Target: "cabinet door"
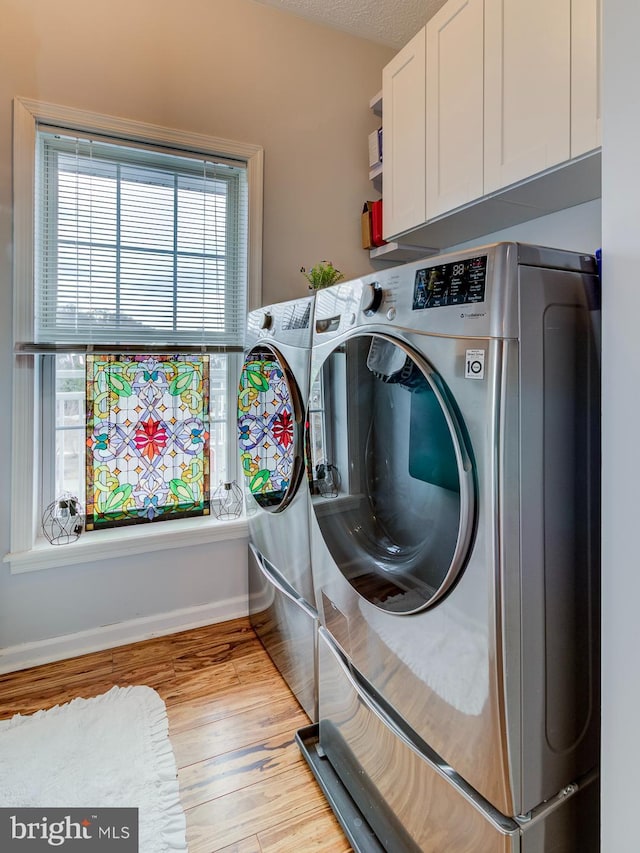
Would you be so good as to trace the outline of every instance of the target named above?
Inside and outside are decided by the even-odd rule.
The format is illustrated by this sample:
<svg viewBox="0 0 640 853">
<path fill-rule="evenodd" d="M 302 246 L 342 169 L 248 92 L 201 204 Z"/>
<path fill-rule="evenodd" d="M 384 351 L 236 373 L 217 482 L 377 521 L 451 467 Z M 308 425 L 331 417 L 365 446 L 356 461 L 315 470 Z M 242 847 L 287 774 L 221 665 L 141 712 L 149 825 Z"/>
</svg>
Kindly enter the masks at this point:
<svg viewBox="0 0 640 853">
<path fill-rule="evenodd" d="M 426 204 L 427 220 L 482 196 L 483 192 L 483 72 L 484 52 L 483 29 L 483 0 L 450 0 L 426 25 Z"/>
<path fill-rule="evenodd" d="M 424 223 L 426 217 L 425 200 L 425 27 L 394 57 L 383 70 L 384 133 L 383 142 L 383 236 L 388 239 Z"/>
<path fill-rule="evenodd" d="M 572 44 L 571 49 L 571 156 L 576 157 L 601 145 L 601 70 L 602 0 L 572 0 L 571 7 Z"/>
<path fill-rule="evenodd" d="M 488 193 L 538 173 L 570 158 L 570 0 L 485 0 L 485 157 L 484 192 Z"/>
</svg>

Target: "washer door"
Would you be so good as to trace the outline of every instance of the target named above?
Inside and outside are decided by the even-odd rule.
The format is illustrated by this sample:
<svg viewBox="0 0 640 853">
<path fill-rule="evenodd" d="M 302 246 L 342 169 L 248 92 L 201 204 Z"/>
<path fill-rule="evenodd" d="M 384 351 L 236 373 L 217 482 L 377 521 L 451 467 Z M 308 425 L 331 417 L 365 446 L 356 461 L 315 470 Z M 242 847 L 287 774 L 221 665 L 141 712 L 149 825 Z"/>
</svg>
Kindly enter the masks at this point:
<svg viewBox="0 0 640 853">
<path fill-rule="evenodd" d="M 385 335 L 357 334 L 334 349 L 324 361 L 312 386 L 309 423 L 309 447 L 322 449 L 328 464 L 309 471 L 315 515 L 326 546 L 343 576 L 361 596 L 385 611 L 408 615 L 432 605 L 448 591 L 464 567 L 473 534 L 475 510 L 474 476 L 466 430 L 441 378 L 425 360 L 406 345 Z M 327 469 L 334 473 L 333 499 L 324 499 L 321 480 Z M 319 386 L 322 391 L 323 409 L 312 416 L 313 400 L 317 401 Z"/>
<path fill-rule="evenodd" d="M 248 492 L 261 508 L 271 512 L 281 512 L 294 497 L 304 469 L 303 436 L 303 410 L 299 390 L 285 359 L 275 348 L 264 343 L 251 348 L 246 357 L 241 372 L 238 396 L 238 436 L 242 465 Z"/>
</svg>

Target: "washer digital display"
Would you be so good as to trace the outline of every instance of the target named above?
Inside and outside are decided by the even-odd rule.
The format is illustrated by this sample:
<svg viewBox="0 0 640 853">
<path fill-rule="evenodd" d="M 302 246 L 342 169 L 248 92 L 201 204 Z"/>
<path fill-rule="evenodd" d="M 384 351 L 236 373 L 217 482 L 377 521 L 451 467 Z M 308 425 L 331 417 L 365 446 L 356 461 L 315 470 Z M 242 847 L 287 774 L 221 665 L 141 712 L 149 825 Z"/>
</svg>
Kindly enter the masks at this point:
<svg viewBox="0 0 640 853">
<path fill-rule="evenodd" d="M 412 310 L 478 303 L 484 301 L 485 294 L 487 255 L 476 257 L 417 270 L 415 276 Z"/>
</svg>

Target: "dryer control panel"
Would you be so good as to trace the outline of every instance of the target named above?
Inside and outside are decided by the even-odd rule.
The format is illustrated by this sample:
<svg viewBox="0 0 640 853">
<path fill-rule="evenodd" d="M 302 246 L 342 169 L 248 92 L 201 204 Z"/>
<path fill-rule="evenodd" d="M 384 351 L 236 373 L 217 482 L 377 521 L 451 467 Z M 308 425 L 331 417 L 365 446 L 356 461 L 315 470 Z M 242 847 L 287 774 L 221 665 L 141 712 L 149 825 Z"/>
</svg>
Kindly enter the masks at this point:
<svg viewBox="0 0 640 853">
<path fill-rule="evenodd" d="M 416 270 L 415 275 L 412 310 L 419 310 L 446 306 L 472 304 L 484 301 L 487 270 L 487 254 L 437 265 Z"/>
<path fill-rule="evenodd" d="M 516 338 L 520 335 L 519 282 L 522 268 L 545 268 L 588 275 L 590 282 L 596 271 L 595 259 L 583 254 L 512 242 L 501 242 L 447 253 L 376 271 L 361 278 L 339 283 L 316 293 L 314 335 L 337 337 L 357 327 L 371 324 L 384 327 L 390 324 L 426 334 L 449 335 L 466 338 Z"/>
</svg>

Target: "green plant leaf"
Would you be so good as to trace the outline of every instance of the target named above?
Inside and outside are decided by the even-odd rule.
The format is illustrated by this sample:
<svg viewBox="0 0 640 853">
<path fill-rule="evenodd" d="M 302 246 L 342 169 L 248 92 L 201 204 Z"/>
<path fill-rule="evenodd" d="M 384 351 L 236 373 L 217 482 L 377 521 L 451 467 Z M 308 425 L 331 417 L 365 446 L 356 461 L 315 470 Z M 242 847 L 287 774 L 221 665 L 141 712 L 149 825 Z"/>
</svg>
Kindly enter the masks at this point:
<svg viewBox="0 0 640 853">
<path fill-rule="evenodd" d="M 318 289 L 330 286 L 344 278 L 343 274 L 337 269 L 333 265 L 331 261 L 322 261 L 314 266 L 308 271 L 303 267 L 300 269 L 312 288 Z"/>
</svg>

